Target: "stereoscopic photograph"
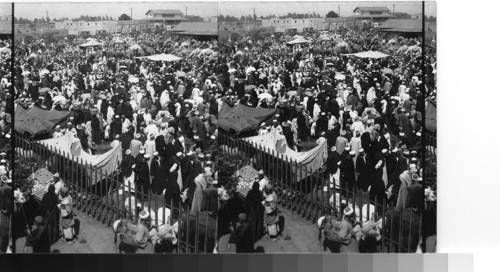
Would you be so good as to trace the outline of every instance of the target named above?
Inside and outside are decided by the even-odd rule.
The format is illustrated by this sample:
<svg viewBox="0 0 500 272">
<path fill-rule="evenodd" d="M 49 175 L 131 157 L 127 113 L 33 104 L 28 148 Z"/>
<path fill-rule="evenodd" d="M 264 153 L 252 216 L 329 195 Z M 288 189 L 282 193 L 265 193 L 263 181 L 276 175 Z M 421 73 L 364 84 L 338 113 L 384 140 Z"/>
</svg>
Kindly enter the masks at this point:
<svg viewBox="0 0 500 272">
<path fill-rule="evenodd" d="M 50 253 L 194 253 L 213 252 L 217 239 L 217 207 L 218 191 L 215 163 L 218 111 L 215 97 L 221 85 L 218 77 L 217 4 L 213 2 L 159 3 L 15 3 L 14 25 L 15 83 L 15 184 L 18 191 L 15 206 L 13 237 L 16 252 Z"/>
<path fill-rule="evenodd" d="M 345 1 L 217 2 L 14 3 L 2 5 L 0 16 L 0 144 L 1 252 L 28 253 L 363 253 L 436 253 L 437 94 L 436 25 L 436 2 Z"/>
<path fill-rule="evenodd" d="M 220 60 L 224 65 L 222 103 L 219 113 L 219 157 L 222 165 L 218 180 L 231 192 L 219 216 L 219 252 L 312 253 L 334 252 L 351 253 L 396 252 L 404 253 L 427 252 L 426 242 L 436 232 L 425 225 L 435 206 L 423 199 L 428 177 L 423 174 L 425 150 L 421 143 L 426 130 L 423 126 L 428 96 L 434 85 L 426 82 L 425 76 L 434 74 L 429 69 L 424 73 L 425 65 L 435 65 L 435 56 L 422 57 L 427 44 L 434 48 L 425 51 L 435 55 L 436 8 L 424 8 L 424 2 L 295 2 L 247 2 L 243 3 L 219 2 L 218 11 Z M 430 186 L 426 191 L 430 197 L 434 194 Z"/>
</svg>

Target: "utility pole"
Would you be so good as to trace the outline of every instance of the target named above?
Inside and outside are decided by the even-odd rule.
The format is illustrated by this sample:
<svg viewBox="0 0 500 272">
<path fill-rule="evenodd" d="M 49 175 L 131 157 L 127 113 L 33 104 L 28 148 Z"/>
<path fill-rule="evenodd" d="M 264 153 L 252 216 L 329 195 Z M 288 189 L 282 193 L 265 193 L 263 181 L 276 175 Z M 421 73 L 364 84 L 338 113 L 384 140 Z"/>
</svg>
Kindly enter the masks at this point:
<svg viewBox="0 0 500 272">
<path fill-rule="evenodd" d="M 185 8 L 185 16 L 187 16 L 187 5 Z"/>
<path fill-rule="evenodd" d="M 338 5 L 338 15 L 340 18 L 340 5 Z"/>
<path fill-rule="evenodd" d="M 132 20 L 132 8 L 130 8 L 130 15 L 131 13 L 130 17 Z"/>
<path fill-rule="evenodd" d="M 393 4 L 393 15 L 395 11 L 395 4 Z"/>
<path fill-rule="evenodd" d="M 256 21 L 256 17 L 255 8 L 253 8 L 253 16 L 254 14 L 253 18 L 255 22 Z"/>
</svg>

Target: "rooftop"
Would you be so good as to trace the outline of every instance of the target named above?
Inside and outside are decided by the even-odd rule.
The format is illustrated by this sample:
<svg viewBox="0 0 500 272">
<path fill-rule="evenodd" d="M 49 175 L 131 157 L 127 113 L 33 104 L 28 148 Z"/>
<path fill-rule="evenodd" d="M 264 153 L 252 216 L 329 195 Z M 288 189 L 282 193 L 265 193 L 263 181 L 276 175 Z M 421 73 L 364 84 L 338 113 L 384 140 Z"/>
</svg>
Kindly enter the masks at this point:
<svg viewBox="0 0 500 272">
<path fill-rule="evenodd" d="M 183 14 L 180 10 L 174 9 L 150 9 L 152 10 L 147 10 L 149 11 L 145 14 L 148 15 L 149 13 L 156 14 Z"/>
<path fill-rule="evenodd" d="M 218 28 L 217 23 L 207 22 L 181 22 L 181 23 L 175 26 L 171 31 L 175 32 L 180 35 L 190 35 L 211 36 L 217 36 L 218 34 Z"/>
<path fill-rule="evenodd" d="M 350 16 L 350 18 L 359 19 L 370 19 L 387 18 L 394 18 L 397 16 L 390 14 L 375 14 L 373 15 L 369 14 L 365 14 L 363 15 L 356 15 Z"/>
<path fill-rule="evenodd" d="M 390 12 L 390 9 L 386 7 L 382 6 L 377 7 L 373 6 L 371 7 L 356 7 L 353 11 L 353 12 L 357 12 L 355 11 L 358 10 L 362 12 Z"/>
<path fill-rule="evenodd" d="M 381 31 L 388 32 L 394 32 L 413 33 L 417 33 L 422 32 L 422 20 L 410 19 L 390 19 L 380 25 L 379 28 Z"/>
</svg>

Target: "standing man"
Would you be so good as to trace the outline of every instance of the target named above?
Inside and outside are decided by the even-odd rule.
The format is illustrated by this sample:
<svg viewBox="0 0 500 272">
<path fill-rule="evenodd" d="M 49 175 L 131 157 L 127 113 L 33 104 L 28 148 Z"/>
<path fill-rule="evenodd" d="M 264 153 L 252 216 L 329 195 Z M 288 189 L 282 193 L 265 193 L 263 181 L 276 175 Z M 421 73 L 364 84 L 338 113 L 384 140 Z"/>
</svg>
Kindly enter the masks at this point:
<svg viewBox="0 0 500 272">
<path fill-rule="evenodd" d="M 11 216 L 13 212 L 13 207 L 14 203 L 13 196 L 13 192 L 11 184 L 12 180 L 7 177 L 7 175 L 2 175 L 0 178 L 0 253 L 6 253 L 8 247 L 9 241 L 9 237 L 11 221 Z"/>
</svg>

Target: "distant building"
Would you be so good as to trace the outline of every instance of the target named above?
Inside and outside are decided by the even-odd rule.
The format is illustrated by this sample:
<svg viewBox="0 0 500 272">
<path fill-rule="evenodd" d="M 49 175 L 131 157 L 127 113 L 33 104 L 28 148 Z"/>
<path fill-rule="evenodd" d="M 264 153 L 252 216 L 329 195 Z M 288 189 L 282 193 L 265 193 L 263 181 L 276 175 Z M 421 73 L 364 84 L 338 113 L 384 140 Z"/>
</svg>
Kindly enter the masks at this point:
<svg viewBox="0 0 500 272">
<path fill-rule="evenodd" d="M 396 16 L 390 13 L 390 9 L 386 7 L 380 6 L 382 7 L 356 7 L 353 11 L 354 15 L 349 17 L 355 19 L 362 20 L 370 20 L 370 22 L 366 21 L 366 24 L 370 25 L 374 23 L 379 23 L 392 18 L 395 18 Z"/>
<path fill-rule="evenodd" d="M 418 14 L 411 15 L 411 19 L 420 20 L 422 20 L 423 16 L 423 15 L 422 13 L 418 13 Z"/>
<path fill-rule="evenodd" d="M 178 24 L 180 23 L 188 20 L 189 19 L 185 18 L 182 12 L 178 10 L 164 9 L 153 9 L 148 11 L 145 15 L 146 15 L 145 21 L 154 22 L 161 22 L 169 24 Z"/>
<path fill-rule="evenodd" d="M 163 30 L 170 31 L 173 26 L 162 22 L 152 22 L 146 18 L 147 19 L 134 20 L 122 21 L 118 21 L 116 28 L 116 33 L 129 33 L 147 31 L 158 31 Z"/>
<path fill-rule="evenodd" d="M 8 16 L 0 16 L 0 34 L 12 34 L 12 16 L 10 15 L 6 15 Z"/>
<path fill-rule="evenodd" d="M 204 17 L 204 22 L 211 23 L 217 23 L 218 21 L 218 20 L 217 16 L 213 16 L 205 18 Z"/>
<path fill-rule="evenodd" d="M 324 18 L 312 18 L 296 19 L 288 18 L 284 19 L 273 18 L 269 19 L 262 19 L 262 27 L 273 27 L 275 30 L 275 32 L 283 33 L 292 32 L 301 33 L 310 30 L 323 30 Z"/>
<path fill-rule="evenodd" d="M 363 25 L 363 20 L 358 20 L 353 18 L 347 17 L 338 17 L 336 18 L 325 18 L 323 30 L 338 31 L 345 29 L 350 29 L 360 27 L 364 26 Z M 366 20 L 367 22 L 370 20 Z"/>
<path fill-rule="evenodd" d="M 95 35 L 101 33 L 115 33 L 116 31 L 117 21 L 73 21 L 68 20 L 60 22 L 55 22 L 55 30 L 67 30 L 69 35 Z"/>
</svg>

